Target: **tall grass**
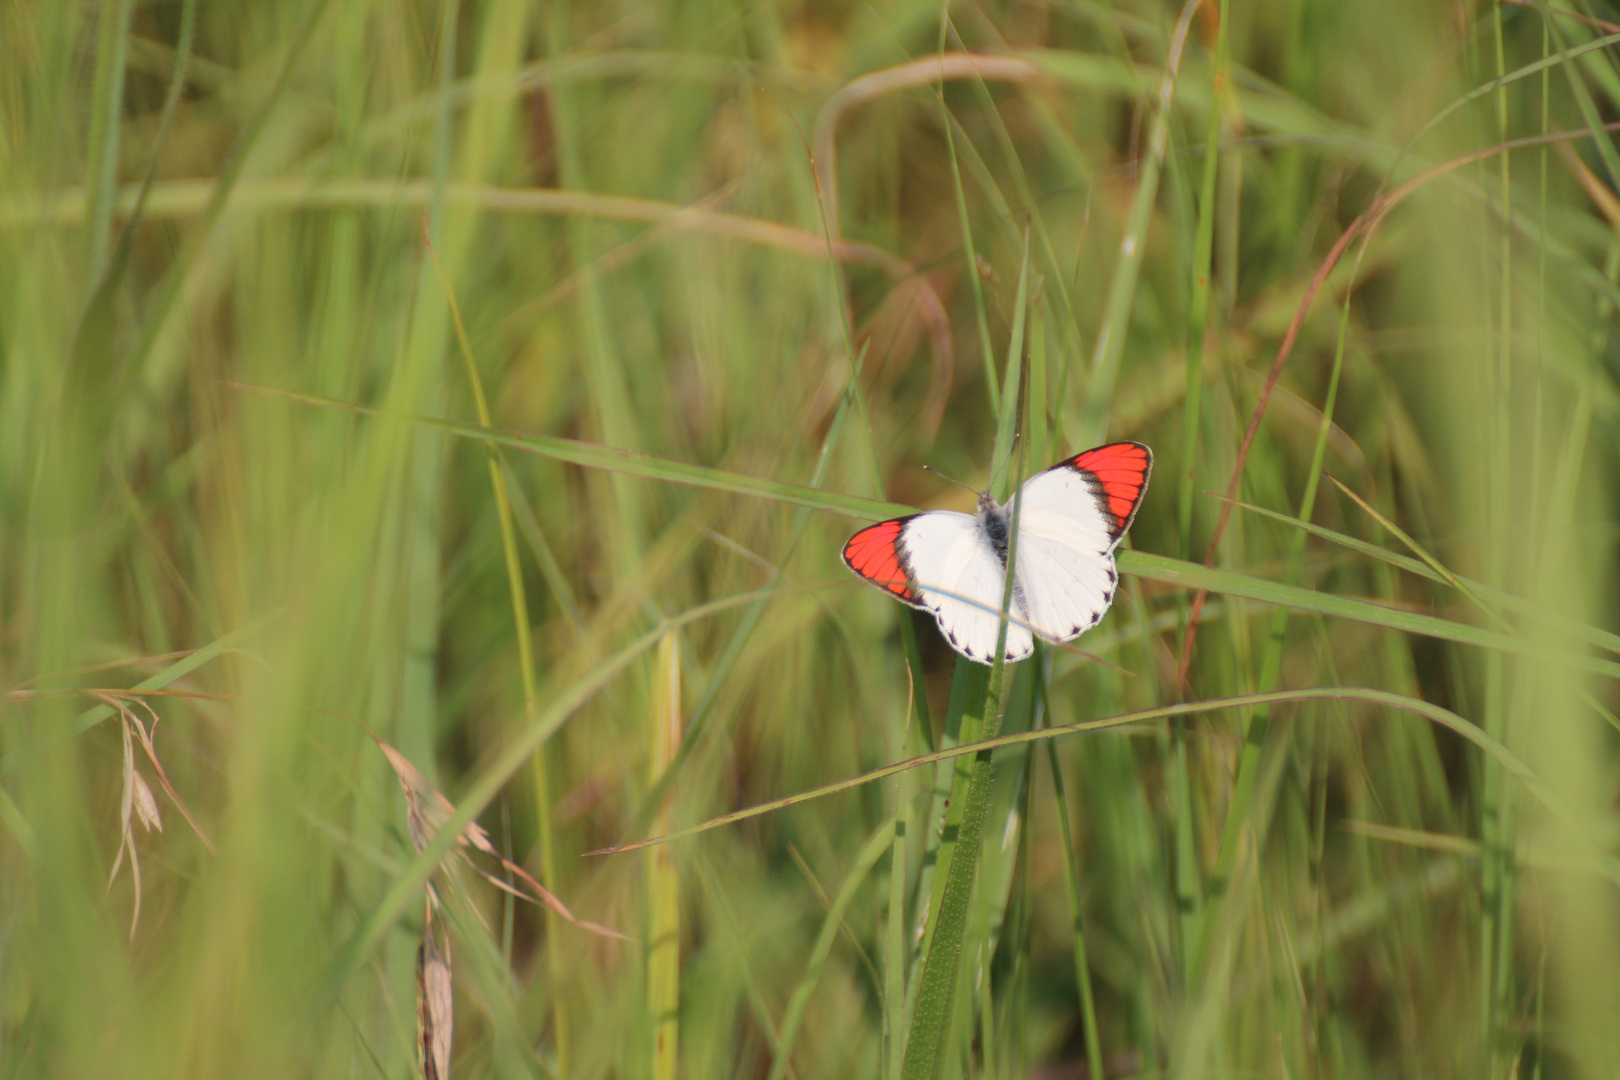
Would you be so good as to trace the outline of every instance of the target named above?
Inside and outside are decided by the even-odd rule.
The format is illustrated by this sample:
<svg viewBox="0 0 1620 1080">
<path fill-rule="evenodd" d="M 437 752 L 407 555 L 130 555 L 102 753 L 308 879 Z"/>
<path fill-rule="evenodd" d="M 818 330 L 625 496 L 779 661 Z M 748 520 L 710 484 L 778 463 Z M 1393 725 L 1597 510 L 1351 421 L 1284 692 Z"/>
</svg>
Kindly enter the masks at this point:
<svg viewBox="0 0 1620 1080">
<path fill-rule="evenodd" d="M 1232 3 L 722 4 L 28 2 L 0 6 L 0 616 L 0 1073 L 6 1076 L 415 1076 L 423 884 L 435 883 L 454 999 L 454 1077 L 1620 1077 L 1614 477 L 1620 458 L 1620 159 L 1607 126 L 1620 109 L 1620 15 L 1605 4 Z M 857 525 L 910 507 L 966 505 L 921 465 L 1000 489 L 1061 455 L 1115 437 L 1147 441 L 1159 461 L 1110 615 L 1080 642 L 995 671 L 957 661 L 927 621 L 852 581 L 837 554 Z M 471 821 L 600 935 L 445 858 Z M 418 853 L 396 776 L 368 730 L 397 749 L 455 805 Z M 652 854 L 586 854 L 673 832 Z"/>
</svg>

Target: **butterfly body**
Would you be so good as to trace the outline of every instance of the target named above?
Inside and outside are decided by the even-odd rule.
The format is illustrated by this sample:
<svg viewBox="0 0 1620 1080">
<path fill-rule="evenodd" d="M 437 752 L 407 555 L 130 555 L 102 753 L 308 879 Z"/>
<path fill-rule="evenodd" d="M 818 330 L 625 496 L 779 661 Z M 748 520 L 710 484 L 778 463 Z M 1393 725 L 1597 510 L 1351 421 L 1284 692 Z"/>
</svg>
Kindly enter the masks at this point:
<svg viewBox="0 0 1620 1080">
<path fill-rule="evenodd" d="M 1031 655 L 1036 637 L 1053 642 L 1067 641 L 1096 625 L 1111 603 L 1118 579 L 1112 553 L 1134 518 L 1151 469 L 1152 451 L 1140 443 L 1117 443 L 1091 450 L 1059 463 L 1029 479 L 1005 506 L 981 493 L 976 513 L 930 511 L 884 522 L 858 532 L 844 547 L 844 560 L 859 576 L 905 603 L 934 614 L 942 633 L 957 652 L 978 663 L 995 660 L 1010 553 L 1014 570 L 1002 658 L 1013 662 Z"/>
</svg>

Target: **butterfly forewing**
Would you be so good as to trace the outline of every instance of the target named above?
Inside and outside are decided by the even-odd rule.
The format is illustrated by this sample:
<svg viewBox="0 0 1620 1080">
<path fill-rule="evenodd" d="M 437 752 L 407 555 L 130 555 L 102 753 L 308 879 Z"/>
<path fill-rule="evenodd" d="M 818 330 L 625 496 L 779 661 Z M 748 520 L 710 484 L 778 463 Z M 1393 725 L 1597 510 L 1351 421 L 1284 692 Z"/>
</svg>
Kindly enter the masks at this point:
<svg viewBox="0 0 1620 1080">
<path fill-rule="evenodd" d="M 1081 473 L 1091 481 L 1100 508 L 1110 520 L 1110 533 L 1113 544 L 1117 544 L 1133 521 L 1146 487 L 1152 464 L 1152 451 L 1142 443 L 1124 442 L 1111 444 L 1086 451 L 1032 479 L 1062 470 L 1071 470 Z"/>
<path fill-rule="evenodd" d="M 887 591 L 904 602 L 914 606 L 921 606 L 921 602 L 911 585 L 900 544 L 900 537 L 906 525 L 918 515 L 883 522 L 859 531 L 846 544 L 842 555 L 846 564 L 867 581 Z"/>
</svg>

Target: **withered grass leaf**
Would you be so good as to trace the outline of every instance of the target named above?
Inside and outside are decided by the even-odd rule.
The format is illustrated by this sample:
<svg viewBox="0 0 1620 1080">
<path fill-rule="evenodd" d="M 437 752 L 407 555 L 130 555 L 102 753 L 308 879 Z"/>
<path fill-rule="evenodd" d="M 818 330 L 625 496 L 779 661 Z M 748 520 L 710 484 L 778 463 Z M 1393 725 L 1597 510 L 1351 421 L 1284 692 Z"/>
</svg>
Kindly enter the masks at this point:
<svg viewBox="0 0 1620 1080">
<path fill-rule="evenodd" d="M 202 828 L 168 778 L 156 751 L 151 731 L 155 730 L 159 718 L 144 699 L 114 691 L 98 690 L 86 692 L 88 696 L 115 709 L 126 727 L 126 736 L 132 724 L 135 738 L 140 744 L 162 787 L 211 855 L 217 852 L 208 832 Z M 129 706 L 131 701 L 151 717 L 152 727 L 150 732 Z"/>
<path fill-rule="evenodd" d="M 132 725 L 124 710 L 120 709 L 123 743 L 122 792 L 120 802 L 120 827 L 118 852 L 110 873 L 107 888 L 111 889 L 127 853 L 131 866 L 133 889 L 133 908 L 130 932 L 132 941 L 137 930 L 143 893 L 138 851 L 133 832 L 132 821 L 136 800 L 136 788 L 139 777 L 134 765 Z"/>
<path fill-rule="evenodd" d="M 462 858 L 474 872 L 498 888 L 516 897 L 543 905 L 568 922 L 592 933 L 624 940 L 625 935 L 598 923 L 577 918 L 563 902 L 520 866 L 504 857 L 492 843 L 486 830 L 474 822 L 467 825 L 458 837 Z M 443 794 L 433 787 L 402 753 L 367 729 L 389 762 L 401 784 L 407 803 L 407 827 L 414 849 L 419 852 L 425 848 L 439 829 L 455 812 L 455 807 Z M 500 878 L 474 864 L 464 851 L 469 846 L 492 857 L 530 889 L 533 895 L 512 887 Z"/>
<path fill-rule="evenodd" d="M 138 742 L 168 795 L 210 852 L 214 852 L 212 841 L 194 818 L 168 779 L 156 752 L 151 733 L 160 719 L 143 699 L 115 691 L 86 691 L 86 695 L 112 708 L 119 718 L 123 743 L 119 849 L 109 876 L 108 889 L 112 888 L 127 853 L 130 862 L 134 897 L 130 933 L 133 941 L 141 911 L 143 889 L 138 850 L 133 829 L 134 818 L 148 831 L 162 831 L 163 823 L 154 794 L 135 764 L 134 745 Z M 151 718 L 150 730 L 131 706 L 131 702 Z"/>
<path fill-rule="evenodd" d="M 163 826 L 156 802 L 150 788 L 138 771 L 133 771 L 133 800 L 136 813 L 144 826 L 149 830 L 162 831 Z"/>
<path fill-rule="evenodd" d="M 453 998 L 449 943 L 447 938 L 443 954 L 439 952 L 432 923 L 430 907 L 417 953 L 417 1010 L 419 1063 L 425 1080 L 448 1080 L 453 1039 Z"/>
</svg>

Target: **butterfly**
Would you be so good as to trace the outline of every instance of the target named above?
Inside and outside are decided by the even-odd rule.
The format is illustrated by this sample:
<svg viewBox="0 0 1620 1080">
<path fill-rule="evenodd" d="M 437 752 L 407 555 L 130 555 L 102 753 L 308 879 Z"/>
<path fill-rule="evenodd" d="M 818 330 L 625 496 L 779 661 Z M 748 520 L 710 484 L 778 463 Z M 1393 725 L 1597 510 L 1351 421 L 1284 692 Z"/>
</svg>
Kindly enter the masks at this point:
<svg viewBox="0 0 1620 1080">
<path fill-rule="evenodd" d="M 939 509 L 885 521 L 857 532 L 843 547 L 843 560 L 856 574 L 906 604 L 933 613 L 942 634 L 957 652 L 978 664 L 994 662 L 1015 506 L 1018 514 L 1014 578 L 1003 656 L 1009 662 L 1025 659 L 1033 652 L 1035 637 L 1061 644 L 1096 626 L 1110 605 L 1119 579 L 1113 553 L 1137 514 L 1152 466 L 1152 451 L 1140 442 L 1121 442 L 1098 447 L 1064 460 L 1028 479 L 1005 507 L 981 492 L 975 515 Z"/>
</svg>

